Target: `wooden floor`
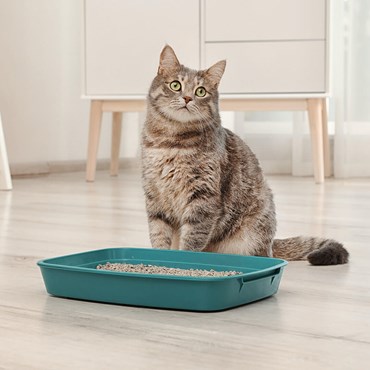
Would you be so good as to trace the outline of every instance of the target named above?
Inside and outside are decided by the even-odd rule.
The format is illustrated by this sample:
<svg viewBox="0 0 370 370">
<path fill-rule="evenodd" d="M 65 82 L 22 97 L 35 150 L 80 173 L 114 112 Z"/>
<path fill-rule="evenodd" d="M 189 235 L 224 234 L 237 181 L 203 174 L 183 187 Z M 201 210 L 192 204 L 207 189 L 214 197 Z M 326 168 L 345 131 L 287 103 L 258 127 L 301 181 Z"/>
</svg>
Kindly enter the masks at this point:
<svg viewBox="0 0 370 370">
<path fill-rule="evenodd" d="M 149 247 L 148 232 L 139 172 L 123 170 L 118 178 L 112 178 L 105 172 L 98 172 L 96 183 L 85 183 L 83 173 L 60 174 L 43 177 L 15 179 L 13 192 L 0 192 L 0 369 L 49 369 L 185 369 L 238 369 L 349 369 L 360 370 L 369 368 L 370 350 L 370 180 L 328 180 L 324 186 L 315 185 L 312 178 L 270 177 L 270 184 L 274 191 L 277 207 L 279 237 L 302 234 L 332 237 L 342 241 L 352 254 L 349 265 L 328 267 L 313 267 L 304 262 L 291 262 L 285 270 L 278 294 L 262 301 L 219 313 L 196 313 L 131 307 L 78 301 L 52 297 L 47 295 L 36 261 L 43 258 L 113 246 Z"/>
</svg>

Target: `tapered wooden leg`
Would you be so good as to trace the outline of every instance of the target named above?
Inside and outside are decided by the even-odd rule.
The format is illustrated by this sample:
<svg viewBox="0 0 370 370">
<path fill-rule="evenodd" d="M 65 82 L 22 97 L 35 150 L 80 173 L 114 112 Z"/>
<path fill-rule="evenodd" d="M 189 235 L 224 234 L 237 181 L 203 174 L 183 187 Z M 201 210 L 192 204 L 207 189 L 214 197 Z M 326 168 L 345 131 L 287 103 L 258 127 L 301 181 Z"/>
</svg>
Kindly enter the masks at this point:
<svg viewBox="0 0 370 370">
<path fill-rule="evenodd" d="M 112 133 L 111 157 L 110 170 L 110 172 L 111 176 L 117 176 L 118 174 L 119 164 L 120 144 L 121 140 L 122 122 L 122 113 L 120 112 L 113 112 Z"/>
<path fill-rule="evenodd" d="M 322 113 L 322 99 L 308 99 L 307 102 L 310 130 L 311 140 L 314 171 L 315 183 L 324 183 L 324 161 L 323 138 Z"/>
<path fill-rule="evenodd" d="M 322 98 L 322 119 L 323 141 L 324 163 L 324 173 L 325 177 L 330 177 L 331 175 L 331 165 L 330 148 L 330 144 L 328 130 L 328 122 L 327 111 L 326 98 Z"/>
<path fill-rule="evenodd" d="M 87 162 L 86 171 L 86 181 L 92 182 L 95 180 L 95 176 L 97 159 L 97 155 L 100 135 L 102 118 L 102 101 L 98 100 L 92 100 L 90 108 L 90 122 L 88 144 Z"/>
</svg>

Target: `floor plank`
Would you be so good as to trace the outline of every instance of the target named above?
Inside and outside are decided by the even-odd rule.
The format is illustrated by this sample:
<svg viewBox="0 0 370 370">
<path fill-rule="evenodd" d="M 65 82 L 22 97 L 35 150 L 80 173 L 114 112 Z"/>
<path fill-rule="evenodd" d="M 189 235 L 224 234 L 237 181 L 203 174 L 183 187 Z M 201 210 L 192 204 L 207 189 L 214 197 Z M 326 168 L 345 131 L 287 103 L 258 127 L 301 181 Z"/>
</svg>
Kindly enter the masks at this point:
<svg viewBox="0 0 370 370">
<path fill-rule="evenodd" d="M 98 172 L 96 182 L 86 184 L 83 173 L 58 174 L 41 177 L 14 179 L 14 191 L 0 193 L 0 369 L 137 369 L 365 369 L 370 361 L 370 309 L 370 250 L 367 245 L 370 238 L 370 180 L 329 180 L 323 185 L 315 185 L 311 178 L 270 177 L 269 181 L 275 195 L 278 221 L 278 236 L 313 235 L 335 238 L 343 242 L 351 253 L 350 264 L 342 266 L 315 267 L 303 262 L 292 262 L 287 266 L 277 295 L 259 302 L 218 313 L 198 313 L 142 308 L 94 303 L 52 297 L 47 295 L 36 261 L 43 258 L 100 248 L 122 246 L 149 247 L 148 231 L 139 172 L 127 169 L 117 177 L 111 177 L 105 172 Z"/>
</svg>

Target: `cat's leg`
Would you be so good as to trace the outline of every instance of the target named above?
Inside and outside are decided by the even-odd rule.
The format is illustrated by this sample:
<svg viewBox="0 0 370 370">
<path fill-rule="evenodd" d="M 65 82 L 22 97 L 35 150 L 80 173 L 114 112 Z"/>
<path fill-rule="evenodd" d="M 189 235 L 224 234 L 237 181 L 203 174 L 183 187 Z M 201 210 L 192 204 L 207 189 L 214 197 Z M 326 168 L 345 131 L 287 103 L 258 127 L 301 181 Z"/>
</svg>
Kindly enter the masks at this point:
<svg viewBox="0 0 370 370">
<path fill-rule="evenodd" d="M 203 251 L 206 248 L 210 240 L 216 221 L 216 212 L 210 205 L 209 200 L 204 200 L 204 202 L 199 202 L 195 205 L 190 206 L 183 215 L 181 224 L 180 233 L 179 250 Z"/>
<path fill-rule="evenodd" d="M 173 250 L 179 250 L 179 242 L 180 236 L 179 231 L 178 229 L 174 229 L 173 232 L 171 248 Z"/>
<path fill-rule="evenodd" d="M 166 219 L 160 215 L 150 215 L 148 220 L 149 224 L 149 232 L 150 236 L 151 244 L 153 248 L 162 249 L 171 249 L 172 240 L 173 236 L 173 230 L 172 226 L 168 223 Z"/>
</svg>

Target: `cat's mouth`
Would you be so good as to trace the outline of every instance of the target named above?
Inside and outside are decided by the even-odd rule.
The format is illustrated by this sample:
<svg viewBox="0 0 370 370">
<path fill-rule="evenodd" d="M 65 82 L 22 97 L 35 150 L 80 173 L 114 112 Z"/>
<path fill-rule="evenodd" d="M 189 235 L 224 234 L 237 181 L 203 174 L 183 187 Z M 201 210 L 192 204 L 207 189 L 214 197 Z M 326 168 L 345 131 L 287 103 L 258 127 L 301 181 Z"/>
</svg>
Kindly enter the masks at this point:
<svg viewBox="0 0 370 370">
<path fill-rule="evenodd" d="M 179 111 L 188 110 L 186 111 L 190 112 L 189 107 L 188 109 L 187 105 L 183 106 L 182 106 L 177 109 Z"/>
</svg>

